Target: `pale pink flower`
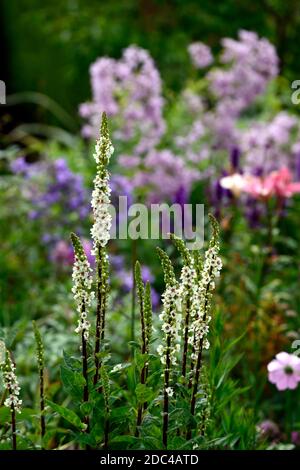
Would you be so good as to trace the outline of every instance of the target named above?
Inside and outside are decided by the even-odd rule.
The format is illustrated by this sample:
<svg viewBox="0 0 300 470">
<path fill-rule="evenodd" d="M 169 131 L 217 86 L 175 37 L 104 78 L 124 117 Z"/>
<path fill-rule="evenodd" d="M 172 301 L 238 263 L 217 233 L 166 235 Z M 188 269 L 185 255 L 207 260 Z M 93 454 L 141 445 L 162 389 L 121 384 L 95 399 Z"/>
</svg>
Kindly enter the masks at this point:
<svg viewBox="0 0 300 470">
<path fill-rule="evenodd" d="M 275 196 L 283 198 L 288 198 L 293 196 L 293 194 L 300 192 L 300 182 L 292 182 L 292 176 L 288 168 L 282 167 L 279 171 L 275 171 L 264 177 L 258 177 L 252 176 L 248 178 L 246 183 L 244 187 L 243 186 L 243 191 L 249 194 L 255 198 L 262 198 L 266 199 Z"/>
<path fill-rule="evenodd" d="M 281 352 L 276 355 L 276 359 L 272 360 L 267 366 L 268 372 L 268 378 L 271 383 L 275 384 L 278 390 L 282 391 L 288 389 L 295 389 L 300 381 L 300 358 L 292 354 L 289 354 L 285 352 Z"/>
</svg>

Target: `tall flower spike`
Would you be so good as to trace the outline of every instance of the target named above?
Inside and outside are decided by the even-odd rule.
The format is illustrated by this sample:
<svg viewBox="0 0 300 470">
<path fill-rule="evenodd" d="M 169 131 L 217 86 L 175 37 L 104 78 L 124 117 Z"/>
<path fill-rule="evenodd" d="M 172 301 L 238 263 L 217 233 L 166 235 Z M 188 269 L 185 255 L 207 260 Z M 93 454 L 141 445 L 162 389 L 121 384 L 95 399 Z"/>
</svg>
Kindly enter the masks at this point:
<svg viewBox="0 0 300 470">
<path fill-rule="evenodd" d="M 219 228 L 216 219 L 211 215 L 209 215 L 210 221 L 212 228 L 212 234 L 208 249 L 206 250 L 200 281 L 198 287 L 194 292 L 194 303 L 196 307 L 196 315 L 194 320 L 191 325 L 191 331 L 193 338 L 193 350 L 191 368 L 191 383 L 192 388 L 191 405 L 191 414 L 194 416 L 199 382 L 202 363 L 202 354 L 203 348 L 208 349 L 209 345 L 207 338 L 209 330 L 209 323 L 211 319 L 210 315 L 212 292 L 215 288 L 215 278 L 219 276 L 222 266 L 222 262 L 218 255 L 219 253 L 219 243 L 218 239 L 219 233 Z M 187 438 L 191 438 L 191 429 L 188 429 Z"/>
<path fill-rule="evenodd" d="M 20 389 L 19 383 L 17 377 L 15 373 L 16 368 L 11 358 L 10 353 L 6 350 L 6 358 L 4 362 L 2 362 L 1 367 L 3 375 L 4 388 L 8 391 L 8 396 L 4 402 L 4 406 L 10 409 L 12 413 L 15 412 L 20 413 L 21 411 L 22 400 L 19 399 Z"/>
<path fill-rule="evenodd" d="M 146 351 L 146 333 L 144 303 L 145 297 L 144 299 L 145 291 L 144 284 L 142 279 L 140 262 L 136 261 L 135 270 L 135 280 L 140 309 L 141 328 L 142 340 L 142 347 L 141 351 L 143 355 Z"/>
<path fill-rule="evenodd" d="M 152 311 L 151 290 L 151 286 L 149 281 L 146 282 L 145 291 L 145 299 L 144 303 L 145 319 L 146 341 L 146 352 L 149 353 L 149 347 L 152 337 Z"/>
<path fill-rule="evenodd" d="M 109 211 L 110 199 L 109 175 L 107 167 L 114 150 L 109 137 L 107 118 L 105 113 L 103 112 L 100 136 L 99 140 L 96 143 L 94 156 L 97 166 L 97 172 L 94 181 L 94 189 L 92 195 L 92 206 L 94 221 L 91 231 L 91 235 L 94 243 L 94 255 L 98 257 L 98 250 L 99 246 L 104 247 L 108 243 L 110 236 L 110 231 L 112 222 L 112 218 Z"/>
<path fill-rule="evenodd" d="M 38 366 L 39 373 L 40 387 L 40 415 L 41 435 L 42 439 L 45 434 L 46 430 L 46 426 L 44 413 L 45 407 L 44 384 L 44 347 L 41 335 L 35 321 L 33 321 L 33 326 L 36 345 L 36 349 Z"/>
<path fill-rule="evenodd" d="M 151 299 L 149 299 L 149 287 L 145 288 L 142 278 L 141 269 L 140 263 L 137 260 L 135 267 L 135 283 L 138 296 L 139 304 L 140 308 L 141 330 L 142 342 L 141 353 L 146 355 L 149 351 L 149 326 L 150 319 L 149 319 L 151 307 Z M 138 436 L 139 430 L 139 426 L 141 425 L 143 413 L 143 409 L 147 407 L 146 402 L 139 404 L 137 418 L 136 432 L 135 435 Z M 145 385 L 148 371 L 148 363 L 145 359 L 141 372 L 140 377 L 140 383 Z M 147 301 L 146 298 L 146 289 L 147 291 Z M 146 307 L 147 309 L 147 315 L 146 312 Z"/>
<path fill-rule="evenodd" d="M 183 240 L 177 237 L 173 234 L 171 234 L 171 239 L 179 252 L 183 260 L 183 266 L 181 270 L 179 291 L 181 302 L 183 321 L 183 341 L 182 364 L 181 372 L 183 377 L 186 377 L 187 362 L 190 339 L 190 323 L 191 319 L 194 315 L 195 307 L 193 302 L 194 298 L 194 292 L 197 287 L 197 273 L 195 266 L 194 258 L 186 246 Z"/>
<path fill-rule="evenodd" d="M 157 246 L 157 251 L 162 265 L 165 283 L 167 285 L 176 281 L 174 270 L 170 259 L 166 253 L 161 249 Z"/>
<path fill-rule="evenodd" d="M 78 236 L 72 233 L 71 238 L 74 249 L 75 261 L 74 261 L 72 277 L 73 281 L 73 286 L 72 290 L 80 317 L 78 321 L 78 325 L 75 331 L 77 334 L 83 333 L 85 341 L 87 341 L 89 337 L 90 324 L 87 318 L 88 311 L 94 296 L 94 292 L 91 291 L 93 281 L 91 268 L 85 252 Z"/>
<path fill-rule="evenodd" d="M 180 337 L 179 333 L 181 325 L 181 316 L 179 303 L 180 299 L 179 285 L 176 280 L 172 264 L 167 254 L 162 250 L 157 248 L 163 269 L 166 287 L 162 296 L 163 310 L 159 317 L 162 322 L 162 330 L 164 334 L 163 344 L 158 346 L 157 351 L 161 358 L 161 361 L 164 366 L 164 385 L 163 418 L 163 424 L 162 439 L 164 447 L 167 448 L 168 438 L 169 408 L 169 399 L 174 393 L 173 389 L 170 385 L 171 379 L 172 366 L 177 364 L 177 356 L 180 349 Z"/>
<path fill-rule="evenodd" d="M 211 306 L 212 291 L 215 289 L 215 278 L 219 277 L 222 266 L 222 262 L 218 254 L 220 249 L 218 240 L 219 234 L 219 228 L 216 219 L 209 213 L 209 217 L 212 228 L 212 235 L 210 241 L 208 250 L 206 251 L 200 281 L 197 289 L 194 290 L 194 303 L 195 307 L 194 312 L 195 319 L 191 326 L 191 329 L 194 336 L 194 344 L 195 348 L 194 355 L 194 359 L 196 359 L 197 353 L 204 348 L 208 349 L 209 345 L 207 338 L 210 319 L 209 313 Z"/>
<path fill-rule="evenodd" d="M 110 407 L 109 403 L 110 393 L 110 383 L 108 374 L 105 365 L 102 365 L 100 372 L 100 378 L 101 376 L 103 394 L 105 407 L 104 426 L 104 447 L 105 451 L 108 447 L 109 429 L 109 423 Z"/>
<path fill-rule="evenodd" d="M 112 218 L 109 210 L 111 190 L 109 186 L 109 175 L 107 167 L 114 150 L 109 137 L 107 118 L 105 113 L 103 113 L 101 126 L 100 137 L 96 144 L 94 156 L 97 166 L 96 176 L 94 180 L 94 189 L 92 195 L 92 205 L 94 221 L 91 231 L 93 242 L 93 253 L 96 258 L 97 272 L 97 303 L 96 324 L 95 345 L 94 352 L 95 366 L 94 385 L 98 382 L 101 363 L 99 358 L 99 354 L 105 334 L 105 324 L 107 300 L 107 294 L 109 289 L 108 282 L 108 257 L 106 251 L 106 246 L 109 240 Z"/>
</svg>

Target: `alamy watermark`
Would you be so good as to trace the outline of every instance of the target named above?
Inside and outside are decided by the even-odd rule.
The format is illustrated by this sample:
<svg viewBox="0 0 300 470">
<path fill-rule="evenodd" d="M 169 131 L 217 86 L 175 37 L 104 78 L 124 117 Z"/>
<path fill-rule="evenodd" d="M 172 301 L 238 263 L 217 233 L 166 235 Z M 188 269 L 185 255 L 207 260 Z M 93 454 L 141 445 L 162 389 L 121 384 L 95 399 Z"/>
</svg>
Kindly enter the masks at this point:
<svg viewBox="0 0 300 470">
<path fill-rule="evenodd" d="M 296 105 L 300 104 L 300 80 L 294 80 L 291 85 L 291 88 L 296 91 L 294 91 L 291 96 L 291 100 L 292 104 Z"/>
<path fill-rule="evenodd" d="M 130 239 L 134 240 L 141 239 L 169 239 L 171 233 L 186 240 L 187 247 L 192 250 L 198 250 L 203 247 L 204 239 L 204 204 L 185 204 L 181 205 L 176 203 L 169 205 L 165 203 L 147 205 L 138 203 L 128 205 L 128 200 L 127 196 L 119 196 L 117 204 L 108 204 L 107 206 L 112 218 L 112 224 L 110 234 L 110 239 Z"/>
<path fill-rule="evenodd" d="M 6 86 L 4 81 L 0 80 L 0 104 L 4 104 L 5 106 L 6 102 Z"/>
</svg>

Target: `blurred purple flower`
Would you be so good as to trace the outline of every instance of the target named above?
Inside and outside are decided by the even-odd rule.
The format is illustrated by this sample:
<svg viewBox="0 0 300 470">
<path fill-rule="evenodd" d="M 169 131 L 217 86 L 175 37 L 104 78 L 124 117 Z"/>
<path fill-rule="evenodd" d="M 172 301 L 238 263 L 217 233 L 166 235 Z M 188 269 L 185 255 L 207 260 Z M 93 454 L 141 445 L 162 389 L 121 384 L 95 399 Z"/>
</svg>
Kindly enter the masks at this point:
<svg viewBox="0 0 300 470">
<path fill-rule="evenodd" d="M 292 431 L 291 434 L 291 441 L 295 446 L 300 447 L 300 432 L 298 431 Z"/>
<path fill-rule="evenodd" d="M 10 165 L 10 167 L 13 173 L 20 174 L 25 174 L 27 171 L 29 166 L 24 157 L 18 157 L 18 158 L 12 161 Z"/>
<path fill-rule="evenodd" d="M 196 169 L 188 167 L 183 159 L 178 155 L 176 155 L 169 150 L 153 150 L 148 153 L 144 159 L 144 169 L 137 172 L 132 181 L 135 188 L 144 187 L 147 193 L 147 200 L 149 204 L 159 203 L 163 201 L 174 201 L 182 187 L 189 196 L 193 184 L 199 177 L 199 173 Z"/>
<path fill-rule="evenodd" d="M 263 438 L 266 438 L 270 440 L 278 439 L 280 436 L 280 431 L 279 427 L 274 421 L 270 420 L 265 420 L 260 423 L 259 423 L 257 427 L 259 432 Z"/>
<path fill-rule="evenodd" d="M 210 65 L 213 61 L 213 57 L 210 48 L 205 44 L 201 42 L 197 42 L 190 44 L 188 47 L 188 51 L 189 53 L 194 66 L 199 69 L 204 68 Z"/>
<path fill-rule="evenodd" d="M 120 255 L 110 255 L 110 261 L 113 269 L 113 274 L 115 278 L 125 292 L 130 292 L 133 288 L 133 272 L 126 267 L 124 256 Z M 148 280 L 150 283 L 154 282 L 154 277 L 150 270 L 148 266 L 142 266 L 141 271 L 143 281 L 145 284 Z M 159 295 L 152 287 L 151 291 L 152 297 L 152 302 L 154 309 L 159 303 Z"/>
<path fill-rule="evenodd" d="M 26 182 L 26 189 L 24 193 L 30 202 L 31 207 L 28 213 L 28 217 L 33 220 L 39 220 L 44 233 L 42 237 L 43 241 L 47 243 L 55 242 L 59 239 L 63 239 L 66 233 L 71 231 L 80 232 L 82 222 L 88 215 L 90 211 L 89 193 L 84 186 L 82 176 L 74 173 L 70 169 L 66 160 L 62 158 L 48 162 L 42 161 L 32 164 L 28 164 L 22 160 L 17 159 L 11 168 L 17 172 L 25 172 Z"/>
<path fill-rule="evenodd" d="M 97 59 L 90 67 L 92 94 L 92 103 L 85 103 L 80 106 L 79 111 L 82 117 L 88 120 L 88 124 L 84 126 L 83 132 L 86 137 L 98 137 L 98 128 L 101 114 L 104 110 L 109 116 L 116 116 L 118 123 L 117 129 L 113 134 L 114 141 L 132 142 L 134 152 L 138 154 L 146 152 L 159 142 L 165 130 L 165 124 L 162 116 L 163 100 L 161 92 L 161 80 L 153 60 L 147 51 L 136 46 L 131 46 L 123 51 L 122 57 L 118 60 L 105 57 Z"/>
<path fill-rule="evenodd" d="M 61 268 L 72 266 L 74 261 L 74 253 L 72 245 L 64 240 L 58 240 L 50 252 L 50 257 L 51 261 Z M 95 265 L 95 257 L 91 254 L 92 250 L 92 244 L 88 239 L 83 239 L 82 242 L 83 247 L 89 262 L 92 267 Z"/>
</svg>

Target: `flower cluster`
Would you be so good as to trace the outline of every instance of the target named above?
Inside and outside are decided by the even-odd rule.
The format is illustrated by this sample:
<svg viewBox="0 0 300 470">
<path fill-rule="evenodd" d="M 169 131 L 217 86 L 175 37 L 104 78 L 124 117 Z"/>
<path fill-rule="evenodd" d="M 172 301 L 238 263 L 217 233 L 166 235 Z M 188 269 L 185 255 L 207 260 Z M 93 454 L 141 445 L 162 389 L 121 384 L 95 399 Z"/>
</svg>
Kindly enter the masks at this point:
<svg viewBox="0 0 300 470">
<path fill-rule="evenodd" d="M 209 323 L 211 319 L 209 314 L 212 295 L 212 292 L 215 288 L 215 278 L 219 277 L 222 267 L 222 263 L 221 259 L 218 255 L 219 251 L 219 244 L 217 239 L 218 235 L 217 227 L 212 219 L 214 234 L 211 240 L 210 245 L 206 252 L 200 279 L 193 287 L 192 302 L 191 314 L 192 320 L 190 327 L 190 337 L 189 341 L 193 346 L 194 350 L 192 359 L 194 360 L 202 347 L 209 349 L 209 343 L 207 337 L 209 330 Z"/>
<path fill-rule="evenodd" d="M 283 167 L 278 171 L 274 171 L 265 176 L 256 176 L 248 174 L 234 174 L 224 177 L 219 181 L 222 187 L 231 191 L 235 196 L 239 196 L 242 193 L 246 193 L 256 199 L 265 200 L 275 196 L 281 198 L 287 198 L 291 197 L 296 193 L 300 193 L 300 182 L 293 182 L 291 173 L 288 168 Z"/>
<path fill-rule="evenodd" d="M 92 103 L 85 103 L 80 106 L 80 115 L 90 121 L 83 128 L 83 134 L 87 137 L 97 136 L 100 113 L 105 111 L 108 116 L 116 116 L 118 130 L 114 132 L 114 140 L 119 141 L 131 141 L 134 145 L 134 152 L 140 154 L 145 152 L 158 143 L 164 131 L 165 126 L 162 114 L 163 100 L 161 94 L 161 80 L 153 60 L 147 51 L 136 46 L 131 46 L 124 50 L 122 57 L 118 60 L 105 57 L 97 59 L 91 66 L 90 70 L 93 99 Z"/>
<path fill-rule="evenodd" d="M 16 368 L 8 352 L 7 353 L 6 363 L 1 364 L 1 368 L 3 373 L 4 385 L 5 388 L 8 392 L 8 397 L 4 400 L 4 405 L 12 411 L 21 412 L 22 399 L 19 399 L 20 389 L 19 383 L 17 377 L 15 373 Z"/>
<path fill-rule="evenodd" d="M 256 122 L 251 125 L 244 131 L 240 133 L 240 148 L 245 157 L 245 167 L 247 171 L 251 171 L 252 173 L 258 169 L 262 172 L 269 172 L 274 170 L 278 170 L 281 166 L 290 165 L 291 162 L 292 150 L 290 143 L 293 141 L 292 136 L 297 127 L 297 119 L 286 112 L 280 112 L 272 119 L 265 122 Z"/>
<path fill-rule="evenodd" d="M 77 334 L 83 333 L 84 338 L 87 342 L 89 336 L 90 323 L 87 319 L 88 310 L 94 297 L 94 292 L 91 291 L 93 279 L 91 274 L 92 270 L 79 238 L 73 233 L 71 237 L 74 249 L 75 259 L 72 276 L 73 284 L 72 290 L 80 317 L 78 321 L 78 326 L 75 331 Z"/>
<path fill-rule="evenodd" d="M 177 356 L 180 349 L 180 334 L 182 315 L 181 317 L 180 300 L 181 300 L 180 295 L 179 285 L 175 277 L 172 265 L 167 255 L 162 250 L 158 249 L 164 271 L 164 274 L 166 287 L 162 297 L 163 310 L 159 317 L 162 323 L 162 327 L 161 328 L 164 334 L 164 343 L 158 346 L 157 351 L 165 368 L 169 368 L 177 363 Z"/>
<path fill-rule="evenodd" d="M 101 130 L 101 135 L 96 144 L 94 156 L 97 166 L 97 173 L 94 182 L 94 189 L 92 195 L 92 200 L 91 204 L 93 209 L 94 223 L 91 230 L 91 234 L 94 244 L 94 253 L 96 256 L 97 249 L 99 246 L 104 247 L 107 243 L 110 237 L 110 233 L 112 218 L 109 211 L 110 197 L 111 190 L 109 186 L 109 174 L 106 168 L 114 149 L 109 138 L 106 115 L 103 115 Z"/>
<path fill-rule="evenodd" d="M 213 57 L 210 49 L 208 46 L 201 42 L 197 42 L 190 44 L 188 47 L 188 51 L 189 53 L 194 66 L 199 69 L 204 68 L 212 64 L 213 60 Z"/>
<path fill-rule="evenodd" d="M 217 69 L 210 72 L 209 77 L 211 90 L 220 101 L 217 106 L 222 115 L 225 110 L 235 115 L 239 113 L 253 102 L 258 95 L 264 92 L 269 81 L 278 74 L 278 58 L 274 46 L 265 38 L 260 39 L 256 33 L 248 31 L 240 30 L 238 36 L 238 40 L 225 38 L 221 41 L 224 48 L 221 58 L 222 63 L 231 65 L 228 69 Z"/>
<path fill-rule="evenodd" d="M 187 166 L 183 158 L 169 150 L 151 150 L 145 157 L 142 162 L 142 169 L 136 172 L 132 180 L 134 188 L 146 187 L 147 198 L 148 204 L 161 202 L 163 200 L 169 200 L 174 202 L 178 193 L 182 187 L 185 188 L 186 193 L 189 194 L 193 183 L 199 179 L 200 174 L 197 169 Z"/>
</svg>

